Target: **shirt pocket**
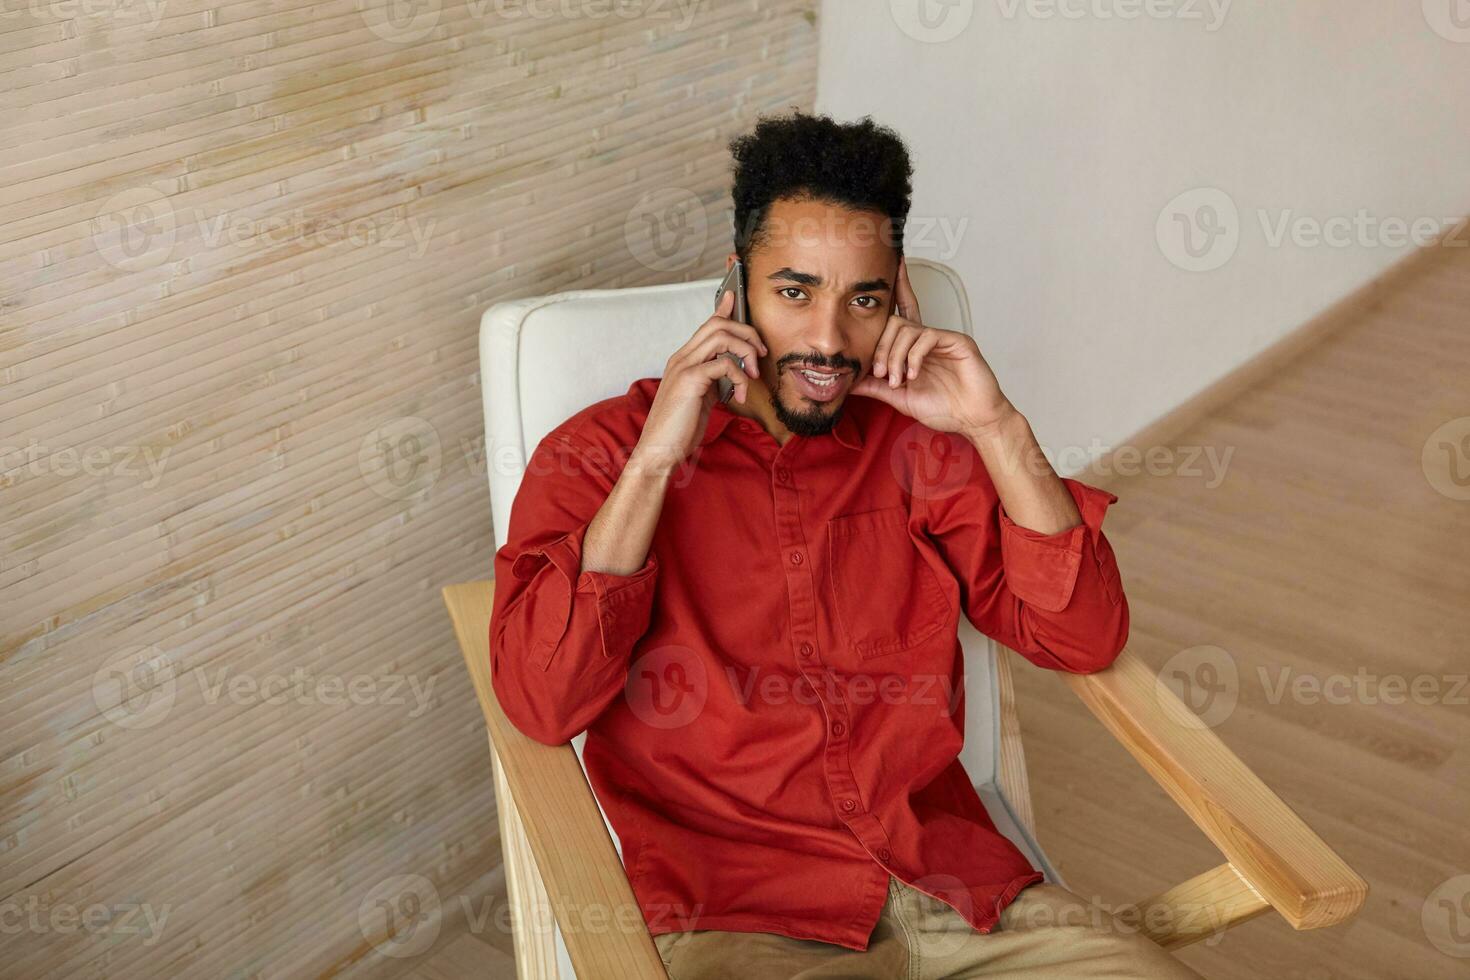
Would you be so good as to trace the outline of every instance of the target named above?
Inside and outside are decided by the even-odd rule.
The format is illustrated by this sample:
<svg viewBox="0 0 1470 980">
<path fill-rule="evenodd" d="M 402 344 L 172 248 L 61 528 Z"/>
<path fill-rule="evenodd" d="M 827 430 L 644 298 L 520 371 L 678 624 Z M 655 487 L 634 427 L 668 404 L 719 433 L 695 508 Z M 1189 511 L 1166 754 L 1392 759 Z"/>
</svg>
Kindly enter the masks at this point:
<svg viewBox="0 0 1470 980">
<path fill-rule="evenodd" d="M 835 517 L 827 522 L 831 590 L 836 621 L 855 655 L 864 660 L 907 650 L 929 638 L 947 622 L 949 605 L 937 576 L 907 532 L 907 508 L 897 505 L 866 512 Z"/>
</svg>

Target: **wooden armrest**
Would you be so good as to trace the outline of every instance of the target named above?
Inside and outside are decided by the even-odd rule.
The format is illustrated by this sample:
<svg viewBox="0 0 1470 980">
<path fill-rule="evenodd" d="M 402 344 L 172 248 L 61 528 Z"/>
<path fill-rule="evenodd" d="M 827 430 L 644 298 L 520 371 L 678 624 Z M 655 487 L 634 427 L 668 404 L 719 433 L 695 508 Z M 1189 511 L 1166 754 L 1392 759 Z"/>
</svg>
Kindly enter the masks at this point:
<svg viewBox="0 0 1470 980">
<path fill-rule="evenodd" d="M 1177 905 L 1187 898 L 1192 908 L 1210 912 L 1198 920 L 1205 926 L 1168 926 L 1153 937 L 1167 947 L 1183 945 L 1262 912 L 1268 904 L 1298 930 L 1343 923 L 1362 907 L 1369 886 L 1235 755 L 1155 674 L 1141 659 L 1125 650 L 1110 668 L 1091 674 L 1065 674 L 1065 679 L 1088 707 L 1225 855 L 1228 862 L 1141 904 Z"/>
<path fill-rule="evenodd" d="M 569 743 L 553 747 L 535 741 L 517 730 L 500 709 L 490 678 L 489 627 L 494 581 L 478 581 L 444 587 L 444 597 L 500 763 L 500 773 L 510 790 L 577 976 L 623 980 L 667 980 L 667 975 L 577 755 Z"/>
</svg>

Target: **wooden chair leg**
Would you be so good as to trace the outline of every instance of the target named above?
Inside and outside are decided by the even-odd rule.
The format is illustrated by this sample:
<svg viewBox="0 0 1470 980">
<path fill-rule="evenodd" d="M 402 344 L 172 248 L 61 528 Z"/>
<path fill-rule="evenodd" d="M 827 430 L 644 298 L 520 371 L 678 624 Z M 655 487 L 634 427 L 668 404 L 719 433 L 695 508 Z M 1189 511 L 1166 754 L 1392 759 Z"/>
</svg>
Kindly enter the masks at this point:
<svg viewBox="0 0 1470 980">
<path fill-rule="evenodd" d="M 555 951 L 554 917 L 549 897 L 534 859 L 522 820 L 491 737 L 490 748 L 494 777 L 508 899 L 510 904 L 517 976 L 518 980 L 560 980 Z"/>
</svg>

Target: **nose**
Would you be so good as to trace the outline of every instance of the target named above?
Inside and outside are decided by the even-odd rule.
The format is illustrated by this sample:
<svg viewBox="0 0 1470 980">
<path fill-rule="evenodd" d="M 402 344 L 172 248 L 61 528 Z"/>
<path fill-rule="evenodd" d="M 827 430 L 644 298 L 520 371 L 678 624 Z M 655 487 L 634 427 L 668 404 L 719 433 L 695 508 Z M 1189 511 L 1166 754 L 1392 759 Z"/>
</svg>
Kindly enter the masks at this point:
<svg viewBox="0 0 1470 980">
<path fill-rule="evenodd" d="M 814 312 L 805 337 L 807 348 L 822 357 L 827 366 L 851 366 L 857 359 L 850 354 L 851 335 L 844 311 L 840 308 L 833 308 L 831 304 L 822 304 Z"/>
</svg>

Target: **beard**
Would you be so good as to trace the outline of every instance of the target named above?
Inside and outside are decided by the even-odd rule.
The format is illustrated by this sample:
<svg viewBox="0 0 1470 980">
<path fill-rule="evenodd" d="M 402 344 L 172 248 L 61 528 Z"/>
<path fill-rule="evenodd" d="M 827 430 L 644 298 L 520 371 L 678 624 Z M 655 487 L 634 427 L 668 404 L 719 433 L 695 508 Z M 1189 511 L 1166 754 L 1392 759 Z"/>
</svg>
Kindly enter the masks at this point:
<svg viewBox="0 0 1470 980">
<path fill-rule="evenodd" d="M 800 409 L 792 410 L 785 399 L 789 395 L 800 403 L 805 401 L 800 394 L 788 391 L 787 372 L 783 371 L 778 376 L 777 386 L 772 399 L 778 421 L 795 436 L 812 437 L 827 434 L 833 429 L 841 417 L 847 398 L 845 393 L 834 410 L 827 404 L 809 404 Z"/>
</svg>

